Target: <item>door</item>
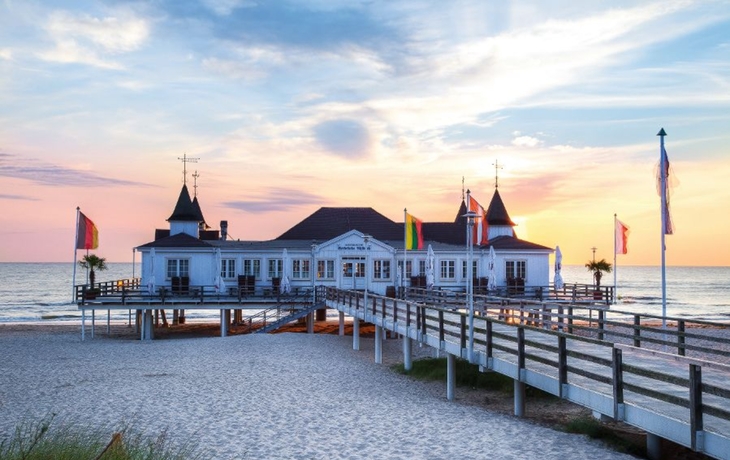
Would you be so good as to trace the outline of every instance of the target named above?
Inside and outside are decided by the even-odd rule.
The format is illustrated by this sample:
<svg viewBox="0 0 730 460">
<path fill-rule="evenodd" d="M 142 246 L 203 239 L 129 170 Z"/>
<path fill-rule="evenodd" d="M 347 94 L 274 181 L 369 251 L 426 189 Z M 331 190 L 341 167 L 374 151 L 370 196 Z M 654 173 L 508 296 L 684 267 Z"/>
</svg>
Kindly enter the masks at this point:
<svg viewBox="0 0 730 460">
<path fill-rule="evenodd" d="M 340 288 L 344 289 L 365 290 L 365 258 L 361 257 L 343 257 L 342 262 L 342 269 L 340 279 Z"/>
</svg>

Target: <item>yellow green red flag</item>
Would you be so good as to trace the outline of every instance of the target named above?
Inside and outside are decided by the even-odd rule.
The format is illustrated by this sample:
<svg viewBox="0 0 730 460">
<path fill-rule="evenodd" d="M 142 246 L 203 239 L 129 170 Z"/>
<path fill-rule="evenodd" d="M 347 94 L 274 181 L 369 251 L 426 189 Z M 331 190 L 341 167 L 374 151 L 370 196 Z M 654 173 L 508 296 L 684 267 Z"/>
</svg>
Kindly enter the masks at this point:
<svg viewBox="0 0 730 460">
<path fill-rule="evenodd" d="M 405 241 L 405 250 L 423 249 L 423 244 L 422 221 L 407 213 L 406 212 L 405 226 L 406 224 Z"/>
</svg>

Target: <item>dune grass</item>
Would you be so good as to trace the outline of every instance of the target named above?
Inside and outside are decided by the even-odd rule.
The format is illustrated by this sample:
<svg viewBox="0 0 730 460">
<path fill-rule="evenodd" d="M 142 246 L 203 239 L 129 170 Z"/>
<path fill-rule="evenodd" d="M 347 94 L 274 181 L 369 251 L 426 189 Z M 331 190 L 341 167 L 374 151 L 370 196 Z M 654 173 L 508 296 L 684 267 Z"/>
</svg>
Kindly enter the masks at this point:
<svg viewBox="0 0 730 460">
<path fill-rule="evenodd" d="M 90 427 L 74 423 L 62 423 L 56 420 L 55 415 L 50 415 L 42 420 L 21 422 L 16 428 L 12 436 L 0 442 L 0 460 L 75 460 L 79 459 L 100 460 L 200 460 L 207 458 L 194 446 L 189 441 L 177 445 L 168 437 L 167 432 L 163 432 L 156 437 L 145 437 L 128 426 L 124 426 L 114 429 L 107 427 Z"/>
</svg>

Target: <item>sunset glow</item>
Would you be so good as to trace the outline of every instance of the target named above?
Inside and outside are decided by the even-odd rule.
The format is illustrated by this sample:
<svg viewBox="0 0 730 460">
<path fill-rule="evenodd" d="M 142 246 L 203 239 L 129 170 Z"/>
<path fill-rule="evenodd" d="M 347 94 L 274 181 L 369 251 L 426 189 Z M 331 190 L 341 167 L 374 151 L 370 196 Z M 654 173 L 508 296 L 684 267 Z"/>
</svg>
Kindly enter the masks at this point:
<svg viewBox="0 0 730 460">
<path fill-rule="evenodd" d="M 230 237 L 243 240 L 273 239 L 322 206 L 370 207 L 400 223 L 405 209 L 425 222 L 453 221 L 465 187 L 483 205 L 489 205 L 498 173 L 499 191 L 520 237 L 548 247 L 561 246 L 564 264 L 582 264 L 595 255 L 613 262 L 613 214 L 631 227 L 628 254 L 619 256 L 620 265 L 658 265 L 660 261 L 660 203 L 654 176 L 659 156 L 658 130 L 665 128 L 668 157 L 679 181 L 670 200 L 676 233 L 667 237 L 667 265 L 730 265 L 730 247 L 727 243 L 730 159 L 730 9 L 726 1 L 598 2 L 446 2 L 365 2 L 302 0 L 258 3 L 238 0 L 132 2 L 93 0 L 48 2 L 8 0 L 0 4 L 0 220 L 2 239 L 0 262 L 72 261 L 77 205 L 98 226 L 100 246 L 95 252 L 109 261 L 131 262 L 132 248 L 153 240 L 155 228 L 165 228 L 183 182 L 182 155 L 199 160 L 188 165 L 188 184 L 193 192 L 192 171 L 198 171 L 197 193 L 206 222 L 214 228 L 228 219 Z"/>
</svg>

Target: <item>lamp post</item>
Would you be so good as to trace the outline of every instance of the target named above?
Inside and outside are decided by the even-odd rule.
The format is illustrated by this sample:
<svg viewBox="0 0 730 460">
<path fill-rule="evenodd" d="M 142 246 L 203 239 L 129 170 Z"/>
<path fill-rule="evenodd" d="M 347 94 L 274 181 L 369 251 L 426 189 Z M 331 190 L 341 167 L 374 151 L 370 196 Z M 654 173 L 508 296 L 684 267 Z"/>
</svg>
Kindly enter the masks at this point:
<svg viewBox="0 0 730 460">
<path fill-rule="evenodd" d="M 368 281 L 369 270 L 368 265 L 369 263 L 368 244 L 371 237 L 369 234 L 364 234 L 362 237 L 364 242 L 365 252 L 365 266 L 363 274 L 365 278 L 365 282 L 364 299 L 365 307 L 367 308 L 368 301 L 368 297 L 369 279 Z"/>
<path fill-rule="evenodd" d="M 463 216 L 467 219 L 467 236 L 466 240 L 467 254 L 467 286 L 468 322 L 468 359 L 471 363 L 473 359 L 474 337 L 474 324 L 473 287 L 473 243 L 472 230 L 478 216 L 476 212 L 470 211 Z"/>
</svg>

